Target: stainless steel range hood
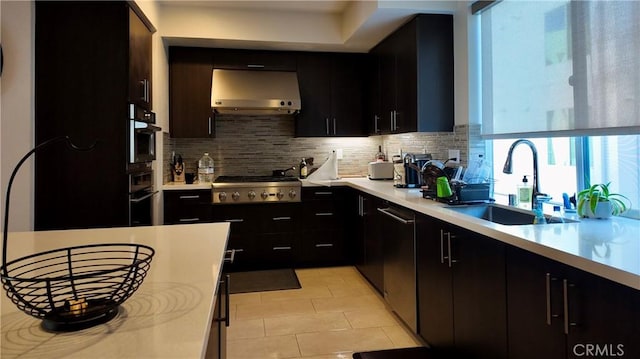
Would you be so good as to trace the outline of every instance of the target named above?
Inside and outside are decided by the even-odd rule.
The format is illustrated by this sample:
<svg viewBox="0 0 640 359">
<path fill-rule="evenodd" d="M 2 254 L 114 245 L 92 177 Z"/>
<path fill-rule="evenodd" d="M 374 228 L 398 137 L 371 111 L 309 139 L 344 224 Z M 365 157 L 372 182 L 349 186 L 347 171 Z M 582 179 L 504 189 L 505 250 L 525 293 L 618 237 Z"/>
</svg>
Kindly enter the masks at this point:
<svg viewBox="0 0 640 359">
<path fill-rule="evenodd" d="M 254 116 L 259 115 L 288 115 L 297 113 L 301 107 L 301 102 L 296 72 L 235 70 L 214 69 L 212 77 L 212 94 L 211 101 L 213 110 L 221 114 Z"/>
</svg>

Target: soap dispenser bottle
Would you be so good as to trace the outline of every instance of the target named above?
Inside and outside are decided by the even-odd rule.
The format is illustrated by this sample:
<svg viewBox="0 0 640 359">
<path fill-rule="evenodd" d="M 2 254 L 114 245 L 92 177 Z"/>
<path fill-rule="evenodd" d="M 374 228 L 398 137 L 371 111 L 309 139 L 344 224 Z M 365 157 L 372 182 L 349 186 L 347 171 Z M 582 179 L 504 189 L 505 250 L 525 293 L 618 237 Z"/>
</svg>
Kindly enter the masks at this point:
<svg viewBox="0 0 640 359">
<path fill-rule="evenodd" d="M 525 174 L 522 180 L 522 184 L 518 186 L 518 207 L 525 209 L 532 210 L 532 204 L 533 186 L 529 185 L 528 180 Z"/>
</svg>

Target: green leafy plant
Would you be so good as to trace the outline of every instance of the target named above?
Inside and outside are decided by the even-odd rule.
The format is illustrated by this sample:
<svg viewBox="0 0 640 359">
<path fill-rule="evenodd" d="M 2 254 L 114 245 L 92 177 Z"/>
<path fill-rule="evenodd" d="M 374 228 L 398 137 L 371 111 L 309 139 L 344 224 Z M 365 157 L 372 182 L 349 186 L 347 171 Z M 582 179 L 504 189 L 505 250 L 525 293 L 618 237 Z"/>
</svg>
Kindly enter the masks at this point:
<svg viewBox="0 0 640 359">
<path fill-rule="evenodd" d="M 577 211 L 580 216 L 587 216 L 587 209 L 590 209 L 591 213 L 595 214 L 599 203 L 606 202 L 610 202 L 611 211 L 610 215 L 618 215 L 626 211 L 630 206 L 629 199 L 623 195 L 616 193 L 611 193 L 609 187 L 611 182 L 604 184 L 595 184 L 577 193 L 578 202 L 577 205 Z"/>
</svg>

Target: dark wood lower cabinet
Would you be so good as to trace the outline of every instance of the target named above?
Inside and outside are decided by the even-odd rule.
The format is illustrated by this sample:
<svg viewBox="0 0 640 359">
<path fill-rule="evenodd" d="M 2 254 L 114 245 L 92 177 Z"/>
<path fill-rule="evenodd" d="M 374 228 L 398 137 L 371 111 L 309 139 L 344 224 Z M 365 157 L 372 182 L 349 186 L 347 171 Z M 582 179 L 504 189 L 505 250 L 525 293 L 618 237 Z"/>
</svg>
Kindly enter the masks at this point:
<svg viewBox="0 0 640 359">
<path fill-rule="evenodd" d="M 417 213 L 415 251 L 417 291 L 418 334 L 435 352 L 455 357 L 476 358 L 548 359 L 602 357 L 640 358 L 640 291 L 634 289 L 422 214 Z M 383 202 L 380 198 L 344 188 L 304 188 L 301 203 L 226 205 L 211 205 L 212 220 L 232 223 L 228 249 L 236 249 L 235 262 L 224 266 L 229 271 L 342 264 L 353 264 L 381 294 L 384 287 L 384 265 L 383 228 L 377 209 Z"/>
<path fill-rule="evenodd" d="M 212 195 L 210 190 L 169 190 L 163 192 L 164 198 L 164 224 L 179 224 L 202 223 L 207 223 L 212 221 L 211 209 Z"/>
<path fill-rule="evenodd" d="M 229 241 L 227 246 L 227 250 L 235 250 L 234 262 L 224 266 L 229 271 L 254 270 L 273 268 L 281 268 L 292 267 L 295 262 L 295 254 L 299 249 L 299 242 L 297 237 L 296 224 L 300 211 L 300 203 L 283 203 L 281 204 L 245 204 L 213 205 L 213 222 L 229 222 L 231 226 Z"/>
<path fill-rule="evenodd" d="M 507 253 L 507 267 L 509 350 L 510 358 L 566 358 L 607 357 L 640 358 L 640 344 L 637 339 L 640 332 L 640 295 L 638 291 L 514 247 L 509 247 Z"/>
<path fill-rule="evenodd" d="M 226 331 L 230 323 L 229 312 L 229 300 L 230 276 L 226 274 L 219 282 L 216 302 L 214 305 L 214 311 L 207 343 L 205 355 L 205 359 L 226 359 L 227 346 L 226 342 L 227 338 Z"/>
<path fill-rule="evenodd" d="M 360 273 L 377 289 L 379 293 L 383 293 L 384 277 L 384 258 L 383 239 L 380 226 L 379 215 L 376 208 L 382 206 L 382 200 L 378 198 L 364 193 L 358 192 L 350 201 L 356 205 L 349 206 L 355 214 L 350 217 L 355 226 L 353 237 L 357 244 L 357 249 L 354 251 L 355 255 L 355 264 Z"/>
<path fill-rule="evenodd" d="M 507 358 L 507 332 L 505 266 L 505 245 L 500 242 L 443 222 L 423 216 L 418 216 L 417 231 L 417 259 L 419 334 L 435 351 L 467 358 Z"/>
</svg>

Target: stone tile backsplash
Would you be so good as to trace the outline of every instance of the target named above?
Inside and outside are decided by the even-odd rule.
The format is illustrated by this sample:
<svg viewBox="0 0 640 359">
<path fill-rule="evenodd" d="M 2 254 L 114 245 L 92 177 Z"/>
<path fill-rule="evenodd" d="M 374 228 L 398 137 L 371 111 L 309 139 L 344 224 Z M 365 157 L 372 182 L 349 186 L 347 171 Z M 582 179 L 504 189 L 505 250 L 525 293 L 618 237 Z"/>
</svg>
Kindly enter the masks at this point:
<svg viewBox="0 0 640 359">
<path fill-rule="evenodd" d="M 322 138 L 295 137 L 295 119 L 291 116 L 266 118 L 260 117 L 232 117 L 224 116 L 216 119 L 216 137 L 195 139 L 171 138 L 165 132 L 163 154 L 166 163 L 163 166 L 164 183 L 172 181 L 169 163 L 173 152 L 182 155 L 187 172 L 197 172 L 197 161 L 206 151 L 215 160 L 215 175 L 270 175 L 273 170 L 285 169 L 295 165 L 296 171 L 288 172 L 296 175 L 299 162 L 303 157 L 314 159 L 312 167 L 320 167 L 329 156 L 333 150 L 342 149 L 343 159 L 339 161 L 339 176 L 365 176 L 367 172 L 367 164 L 374 158 L 380 144 L 389 158 L 400 151 L 406 152 L 431 153 L 435 159 L 446 159 L 448 149 L 460 149 L 463 165 L 466 163 L 469 153 L 476 153 L 477 149 L 468 145 L 474 141 L 469 139 L 469 125 L 456 126 L 453 133 L 420 133 L 344 138 L 340 137 Z"/>
</svg>

